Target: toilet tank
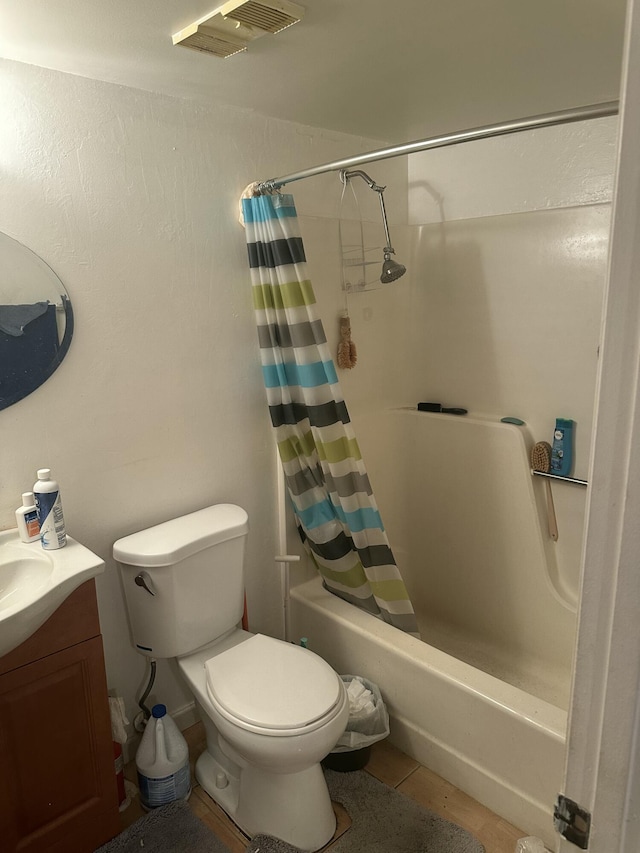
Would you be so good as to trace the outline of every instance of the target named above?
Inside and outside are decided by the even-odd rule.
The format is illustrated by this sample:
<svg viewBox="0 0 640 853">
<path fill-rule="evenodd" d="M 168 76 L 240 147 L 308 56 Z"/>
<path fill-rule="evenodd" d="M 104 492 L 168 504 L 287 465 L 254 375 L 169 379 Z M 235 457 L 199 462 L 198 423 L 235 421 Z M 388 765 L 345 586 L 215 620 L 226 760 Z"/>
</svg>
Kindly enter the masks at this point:
<svg viewBox="0 0 640 853">
<path fill-rule="evenodd" d="M 218 504 L 122 538 L 114 544 L 113 555 L 120 567 L 133 643 L 137 650 L 151 657 L 166 658 L 184 655 L 213 641 L 237 625 L 242 618 L 244 597 L 243 559 L 248 523 L 247 513 L 240 507 L 230 504 Z"/>
</svg>

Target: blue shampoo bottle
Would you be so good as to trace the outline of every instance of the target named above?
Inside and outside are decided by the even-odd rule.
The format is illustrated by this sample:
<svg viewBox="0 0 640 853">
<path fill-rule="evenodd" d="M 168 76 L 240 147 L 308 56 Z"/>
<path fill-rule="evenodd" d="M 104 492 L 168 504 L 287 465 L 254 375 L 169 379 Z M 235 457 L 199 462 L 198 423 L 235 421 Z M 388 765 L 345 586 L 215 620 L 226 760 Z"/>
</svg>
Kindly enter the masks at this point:
<svg viewBox="0 0 640 853">
<path fill-rule="evenodd" d="M 571 473 L 573 458 L 573 437 L 574 421 L 570 419 L 557 418 L 556 422 L 552 447 L 550 473 L 560 476 L 569 477 Z"/>
</svg>

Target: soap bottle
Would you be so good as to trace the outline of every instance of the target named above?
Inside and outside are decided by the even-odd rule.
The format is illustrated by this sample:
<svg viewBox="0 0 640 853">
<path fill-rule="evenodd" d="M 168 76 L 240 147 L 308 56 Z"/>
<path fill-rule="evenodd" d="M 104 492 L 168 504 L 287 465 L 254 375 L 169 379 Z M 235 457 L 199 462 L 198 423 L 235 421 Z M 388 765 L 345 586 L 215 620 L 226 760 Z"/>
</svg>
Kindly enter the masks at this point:
<svg viewBox="0 0 640 853">
<path fill-rule="evenodd" d="M 60 493 L 58 483 L 51 478 L 51 470 L 46 468 L 37 470 L 38 479 L 33 489 L 40 527 L 40 536 L 42 547 L 47 550 L 56 550 L 66 545 L 66 534 Z"/>
<path fill-rule="evenodd" d="M 22 506 L 17 509 L 15 513 L 19 535 L 22 542 L 28 543 L 40 539 L 40 526 L 38 520 L 36 507 L 33 492 L 22 493 Z"/>
<path fill-rule="evenodd" d="M 557 418 L 555 427 L 551 455 L 550 473 L 564 477 L 569 477 L 571 472 L 572 464 L 573 438 L 573 433 L 574 421 L 570 419 Z"/>
</svg>

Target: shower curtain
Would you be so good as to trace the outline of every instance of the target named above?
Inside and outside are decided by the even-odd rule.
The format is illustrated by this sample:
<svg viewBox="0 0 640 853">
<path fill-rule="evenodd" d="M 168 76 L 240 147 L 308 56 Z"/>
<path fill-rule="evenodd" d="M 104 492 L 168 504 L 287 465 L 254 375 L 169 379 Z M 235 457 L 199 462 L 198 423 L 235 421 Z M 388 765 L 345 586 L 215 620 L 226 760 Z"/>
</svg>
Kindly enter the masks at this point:
<svg viewBox="0 0 640 853">
<path fill-rule="evenodd" d="M 299 533 L 328 590 L 363 609 L 381 616 L 385 621 L 409 633 L 417 634 L 415 615 L 386 536 L 341 391 L 320 318 L 316 318 L 313 288 L 307 277 L 306 261 L 293 198 L 288 193 L 242 198 L 242 204 L 263 373 L 270 414 Z"/>
</svg>

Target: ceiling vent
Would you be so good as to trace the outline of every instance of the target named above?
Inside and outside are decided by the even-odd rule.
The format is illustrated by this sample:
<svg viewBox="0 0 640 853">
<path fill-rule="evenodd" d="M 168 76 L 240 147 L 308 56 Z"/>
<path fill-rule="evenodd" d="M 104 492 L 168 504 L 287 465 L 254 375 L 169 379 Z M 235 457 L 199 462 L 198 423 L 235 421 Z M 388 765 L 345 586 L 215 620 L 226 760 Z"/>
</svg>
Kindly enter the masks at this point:
<svg viewBox="0 0 640 853">
<path fill-rule="evenodd" d="M 300 21 L 304 13 L 303 7 L 286 0 L 230 0 L 212 12 L 172 36 L 173 44 L 179 45 L 225 58 L 245 50 L 250 42 L 267 34 L 274 34 Z"/>
<path fill-rule="evenodd" d="M 173 43 L 199 51 L 210 53 L 221 58 L 226 58 L 240 52 L 245 51 L 251 38 L 244 39 L 233 31 L 204 24 L 195 23 L 173 35 Z"/>
<path fill-rule="evenodd" d="M 261 0 L 231 0 L 218 9 L 220 14 L 235 21 L 262 31 L 274 34 L 300 21 L 304 14 L 304 8 L 295 3 L 275 0 L 265 2 Z"/>
</svg>

